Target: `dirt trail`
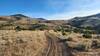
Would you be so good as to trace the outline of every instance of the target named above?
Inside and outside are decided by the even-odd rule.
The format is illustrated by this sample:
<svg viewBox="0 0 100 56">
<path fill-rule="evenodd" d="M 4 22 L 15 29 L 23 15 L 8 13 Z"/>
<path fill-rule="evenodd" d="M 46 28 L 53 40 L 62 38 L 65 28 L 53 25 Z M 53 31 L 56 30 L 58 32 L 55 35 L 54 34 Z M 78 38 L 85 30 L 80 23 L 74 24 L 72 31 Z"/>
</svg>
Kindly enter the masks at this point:
<svg viewBox="0 0 100 56">
<path fill-rule="evenodd" d="M 74 56 L 71 54 L 71 50 L 70 49 L 65 42 L 60 42 L 61 39 L 54 35 L 48 32 L 45 32 L 45 34 L 47 38 L 48 43 L 48 47 L 45 48 L 45 54 L 41 55 L 44 56 Z"/>
</svg>

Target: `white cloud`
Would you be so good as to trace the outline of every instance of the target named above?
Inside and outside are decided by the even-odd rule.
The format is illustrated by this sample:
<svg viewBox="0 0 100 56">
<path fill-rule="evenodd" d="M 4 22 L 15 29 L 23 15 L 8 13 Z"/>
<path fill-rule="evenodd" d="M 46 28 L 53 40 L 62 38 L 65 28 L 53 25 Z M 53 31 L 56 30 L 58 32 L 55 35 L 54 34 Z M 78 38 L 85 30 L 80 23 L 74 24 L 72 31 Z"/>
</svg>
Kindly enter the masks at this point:
<svg viewBox="0 0 100 56">
<path fill-rule="evenodd" d="M 57 13 L 56 12 L 54 13 L 54 10 L 52 14 L 53 15 L 46 13 L 49 15 L 46 15 L 44 11 L 44 13 L 30 13 L 32 12 L 28 13 L 25 14 L 24 12 L 25 15 L 30 15 L 28 16 L 35 17 L 33 16 L 37 17 L 41 17 L 52 20 L 67 20 L 77 16 L 86 16 L 98 13 L 100 13 L 100 9 L 99 11 L 100 7 L 99 4 L 100 6 L 100 0 L 47 0 L 46 6 L 51 8 L 47 8 L 51 10 L 49 11 L 52 12 L 51 9 L 55 10 L 55 11 L 58 10 Z M 61 12 L 59 10 L 60 9 L 64 10 Z"/>
<path fill-rule="evenodd" d="M 77 11 L 66 13 L 68 12 L 57 14 L 52 15 L 45 17 L 48 18 L 50 20 L 67 20 L 77 16 L 78 17 L 86 16 L 94 14 L 100 13 L 100 10 L 90 10 L 92 11 L 86 10 L 88 11 Z"/>
<path fill-rule="evenodd" d="M 65 10 L 67 8 L 64 6 L 68 6 L 68 5 L 67 1 L 69 0 L 47 0 L 46 6 L 47 8 L 52 10 L 58 13 L 58 10 L 60 13 L 60 10 Z"/>
<path fill-rule="evenodd" d="M 54 8 L 61 7 L 65 6 L 67 3 L 66 4 L 67 0 L 47 0 L 47 5 Z"/>
<path fill-rule="evenodd" d="M 99 13 L 100 13 L 100 9 L 99 11 L 100 7 L 99 8 L 100 3 L 100 0 L 76 0 L 78 1 L 74 0 L 48 0 L 48 5 L 52 7 L 52 8 L 57 10 L 58 9 L 64 8 L 63 9 L 65 10 L 59 13 L 55 13 L 51 15 L 45 17 L 52 20 L 56 19 L 55 20 L 59 19 L 60 20 L 66 19 L 67 20 L 76 16 L 85 16 L 94 14 Z"/>
</svg>

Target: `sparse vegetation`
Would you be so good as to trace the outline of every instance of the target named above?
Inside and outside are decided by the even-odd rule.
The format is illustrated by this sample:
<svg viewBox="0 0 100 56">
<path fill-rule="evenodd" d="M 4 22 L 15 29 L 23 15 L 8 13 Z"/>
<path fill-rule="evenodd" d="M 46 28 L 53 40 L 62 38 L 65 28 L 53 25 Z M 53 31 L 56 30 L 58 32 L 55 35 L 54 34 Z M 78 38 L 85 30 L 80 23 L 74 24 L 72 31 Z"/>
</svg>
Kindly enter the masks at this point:
<svg viewBox="0 0 100 56">
<path fill-rule="evenodd" d="M 68 36 L 67 41 L 72 41 L 73 40 L 70 36 L 69 38 Z"/>
<path fill-rule="evenodd" d="M 83 34 L 83 37 L 86 38 L 92 38 L 91 34 Z"/>
<path fill-rule="evenodd" d="M 74 27 L 73 32 L 77 33 L 81 33 L 81 29 L 77 28 L 75 28 Z"/>
<path fill-rule="evenodd" d="M 92 43 L 91 47 L 93 48 L 97 48 L 98 43 L 96 42 L 98 41 L 92 41 Z"/>
<path fill-rule="evenodd" d="M 61 29 L 62 31 L 61 26 L 56 26 L 54 30 L 55 31 L 61 31 Z"/>
<path fill-rule="evenodd" d="M 21 31 L 22 30 L 20 26 L 16 26 L 15 30 L 17 31 Z"/>
<path fill-rule="evenodd" d="M 2 23 L 0 23 L 0 53 L 1 51 L 0 56 L 5 56 L 3 55 L 7 54 L 7 56 L 26 56 L 24 55 L 29 56 L 27 55 L 33 56 L 35 52 L 44 48 L 45 45 L 46 47 L 46 39 L 44 33 L 45 31 L 43 30 L 48 30 L 48 29 L 57 36 L 63 36 L 59 38 L 65 38 L 61 41 L 66 42 L 68 42 L 69 45 L 72 45 L 73 50 L 76 50 L 80 52 L 81 50 L 81 52 L 85 51 L 83 52 L 90 50 L 88 49 L 93 49 L 92 51 L 96 49 L 99 49 L 100 47 L 100 42 L 98 41 L 100 37 L 99 34 L 97 35 L 100 31 L 96 30 L 96 27 L 94 30 L 93 28 L 89 26 L 85 27 L 77 27 L 80 23 L 84 21 L 83 19 L 81 22 L 75 22 L 79 24 L 75 24 L 77 25 L 75 26 L 68 24 L 64 21 L 54 20 L 55 21 L 51 20 L 52 21 L 46 20 L 29 20 L 29 18 L 24 16 L 25 18 L 25 19 L 20 17 L 16 17 L 9 19 L 9 17 L 4 18 L 0 18 L 0 20 L 7 21 Z M 93 39 L 94 35 L 95 37 L 97 38 Z M 51 31 L 53 30 L 56 32 Z M 95 36 L 96 34 L 97 36 Z M 39 52 L 41 52 L 40 50 Z M 93 41 L 94 40 L 96 41 Z"/>
<path fill-rule="evenodd" d="M 29 30 L 44 30 L 48 29 L 48 26 L 43 24 L 33 24 L 30 28 Z"/>
<path fill-rule="evenodd" d="M 72 49 L 74 49 L 78 51 L 85 51 L 86 46 L 82 44 L 78 44 L 77 46 Z"/>
<path fill-rule="evenodd" d="M 30 56 L 40 55 L 38 54 L 43 55 L 41 53 L 43 52 L 40 50 L 44 50 L 43 49 L 46 45 L 46 39 L 43 31 L 21 31 L 17 32 L 14 30 L 0 30 L 0 56 L 27 56 L 25 55 L 29 56 L 32 55 Z"/>
</svg>

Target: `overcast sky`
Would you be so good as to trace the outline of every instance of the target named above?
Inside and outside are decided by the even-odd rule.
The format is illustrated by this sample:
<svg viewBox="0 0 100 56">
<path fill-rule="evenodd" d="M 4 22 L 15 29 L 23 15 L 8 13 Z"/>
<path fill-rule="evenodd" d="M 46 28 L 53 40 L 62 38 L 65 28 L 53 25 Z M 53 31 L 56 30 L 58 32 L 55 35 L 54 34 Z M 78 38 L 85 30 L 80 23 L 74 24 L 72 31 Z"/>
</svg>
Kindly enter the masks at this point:
<svg viewBox="0 0 100 56">
<path fill-rule="evenodd" d="M 32 17 L 40 17 L 48 19 L 60 19 L 58 20 L 66 19 L 66 20 L 76 16 L 85 16 L 94 14 L 99 13 L 100 13 L 100 0 L 0 0 L 0 14 L 1 16 L 4 15 L 20 14 L 22 14 Z"/>
</svg>

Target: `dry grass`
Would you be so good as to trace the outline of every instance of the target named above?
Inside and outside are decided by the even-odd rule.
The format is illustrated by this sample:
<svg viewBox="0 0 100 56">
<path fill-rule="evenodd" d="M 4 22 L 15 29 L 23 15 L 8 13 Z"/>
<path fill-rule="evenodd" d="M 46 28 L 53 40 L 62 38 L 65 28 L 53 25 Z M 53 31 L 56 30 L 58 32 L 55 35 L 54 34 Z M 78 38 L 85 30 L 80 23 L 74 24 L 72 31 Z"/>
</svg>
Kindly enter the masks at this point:
<svg viewBox="0 0 100 56">
<path fill-rule="evenodd" d="M 61 32 L 54 32 L 53 30 L 49 31 L 59 37 L 64 39 L 68 39 L 69 37 L 72 38 L 72 41 L 67 41 L 67 42 L 69 46 L 69 47 L 73 48 L 79 45 L 80 44 L 86 46 L 85 49 L 89 50 L 87 51 L 89 52 L 82 51 L 84 52 L 75 52 L 77 51 L 74 52 L 73 50 L 73 54 L 76 56 L 99 56 L 100 54 L 100 48 L 94 49 L 91 48 L 93 38 L 92 40 L 92 38 L 88 39 L 90 38 L 83 38 L 81 34 L 79 33 L 70 33 L 66 32 L 67 35 L 63 36 L 63 38 Z M 99 43 L 100 43 L 100 39 L 93 39 L 95 40 Z M 61 37 L 60 37 L 60 36 L 61 36 Z"/>
<path fill-rule="evenodd" d="M 0 30 L 0 56 L 36 56 L 38 53 L 39 51 L 41 53 L 44 46 L 46 46 L 46 45 L 45 42 L 46 44 L 46 39 L 44 33 L 44 31 L 21 31 L 17 32 L 13 30 Z"/>
<path fill-rule="evenodd" d="M 0 56 L 41 56 L 44 49 L 45 46 L 46 48 L 47 44 L 47 43 L 45 35 L 45 31 L 37 31 L 39 30 L 35 31 L 27 31 L 29 30 L 19 31 L 17 32 L 13 30 L 0 30 Z M 93 39 L 87 39 L 82 37 L 81 34 L 77 33 L 70 33 L 72 34 L 68 33 L 67 32 L 67 36 L 66 34 L 63 38 L 67 39 L 68 37 L 72 38 L 72 41 L 67 41 L 67 43 L 68 43 L 70 47 L 74 47 L 78 45 L 78 44 L 91 45 L 91 40 Z M 72 52 L 77 56 L 79 56 L 84 55 L 82 56 L 88 55 L 92 55 L 90 54 L 96 55 L 92 53 L 95 52 L 96 52 L 100 51 L 100 49 L 95 49 L 94 51 L 89 54 L 87 53 L 89 52 L 78 52 L 76 53 Z M 61 32 L 55 32 L 52 30 L 48 31 L 51 33 L 52 33 L 57 36 L 60 37 L 62 36 Z M 100 42 L 99 40 L 95 39 L 96 40 L 99 42 Z"/>
</svg>

